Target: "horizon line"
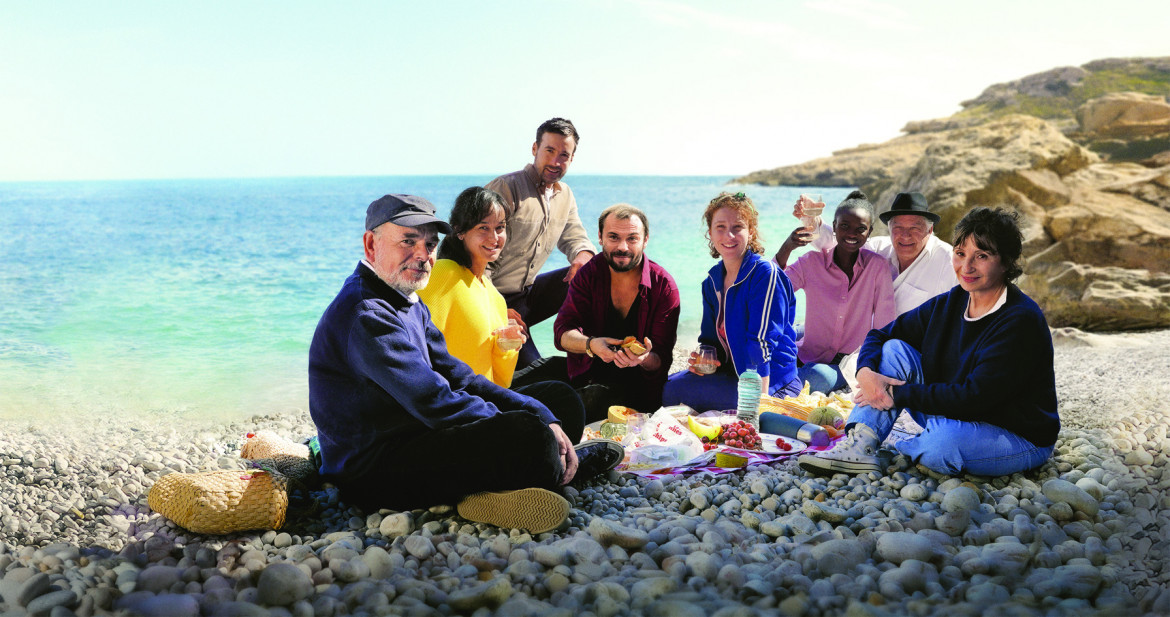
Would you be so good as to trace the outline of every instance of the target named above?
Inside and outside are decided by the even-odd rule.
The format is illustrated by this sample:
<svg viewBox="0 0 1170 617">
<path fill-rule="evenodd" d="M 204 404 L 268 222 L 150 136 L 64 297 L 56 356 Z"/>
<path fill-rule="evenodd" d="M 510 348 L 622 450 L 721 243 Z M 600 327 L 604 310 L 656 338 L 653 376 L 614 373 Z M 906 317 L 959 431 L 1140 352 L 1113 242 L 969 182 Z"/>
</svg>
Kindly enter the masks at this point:
<svg viewBox="0 0 1170 617">
<path fill-rule="evenodd" d="M 494 178 L 501 174 L 494 173 L 430 173 L 408 174 L 369 174 L 269 175 L 247 176 L 178 176 L 86 178 L 24 179 L 0 179 L 0 184 L 36 184 L 59 183 L 108 182 L 186 181 L 237 180 L 294 180 L 327 179 L 444 177 L 452 178 L 482 176 Z M 728 178 L 728 182 L 738 177 L 749 175 L 754 172 L 744 174 L 648 173 L 589 173 L 571 174 L 568 178 L 599 177 L 695 177 Z"/>
</svg>

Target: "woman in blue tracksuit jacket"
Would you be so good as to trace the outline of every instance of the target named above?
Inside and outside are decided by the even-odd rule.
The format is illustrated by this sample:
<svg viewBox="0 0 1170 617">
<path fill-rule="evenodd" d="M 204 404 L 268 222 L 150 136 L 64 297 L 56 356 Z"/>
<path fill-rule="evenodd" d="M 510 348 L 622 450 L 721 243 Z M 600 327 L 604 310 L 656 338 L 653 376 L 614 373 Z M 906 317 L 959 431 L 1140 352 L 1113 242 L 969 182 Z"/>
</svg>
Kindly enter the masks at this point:
<svg viewBox="0 0 1170 617">
<path fill-rule="evenodd" d="M 751 200 L 742 193 L 722 194 L 709 203 L 704 213 L 712 256 L 721 258 L 702 283 L 703 311 L 699 343 L 716 347 L 719 367 L 714 374 L 704 375 L 695 368 L 696 355 L 692 352 L 689 371 L 676 373 L 668 378 L 663 397 L 663 405 L 685 404 L 699 411 L 731 409 L 736 407 L 738 376 L 753 367 L 767 385 L 765 391 L 774 396 L 797 395 L 802 386 L 797 377 L 795 334 L 793 330 L 795 299 L 791 283 L 781 269 L 761 256 L 764 250 L 758 231 L 758 213 Z"/>
</svg>

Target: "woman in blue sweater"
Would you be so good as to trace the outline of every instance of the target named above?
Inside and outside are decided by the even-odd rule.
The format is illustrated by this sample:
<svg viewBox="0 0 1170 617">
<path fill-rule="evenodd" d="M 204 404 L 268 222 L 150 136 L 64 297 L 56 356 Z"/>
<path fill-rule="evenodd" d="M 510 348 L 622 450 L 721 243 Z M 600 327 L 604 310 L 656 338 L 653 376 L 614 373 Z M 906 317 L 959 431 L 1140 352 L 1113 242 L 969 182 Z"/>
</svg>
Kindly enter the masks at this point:
<svg viewBox="0 0 1170 617">
<path fill-rule="evenodd" d="M 1023 272 L 1020 264 L 1022 239 L 1014 214 L 1002 209 L 974 208 L 956 225 L 952 262 L 960 285 L 904 314 L 883 329 L 870 331 L 859 353 L 857 378 L 860 388 L 854 399 L 858 404 L 849 417 L 848 436 L 829 452 L 799 457 L 800 467 L 815 473 L 865 473 L 884 469 L 877 450 L 889 433 L 900 410 L 905 408 L 924 429 L 920 435 L 895 444 L 898 451 L 925 467 L 944 474 L 1007 475 L 1037 467 L 1050 458 L 1060 426 L 1054 382 L 1053 349 L 1047 322 L 1038 305 L 1011 282 Z"/>
<path fill-rule="evenodd" d="M 796 395 L 802 387 L 796 372 L 796 347 L 793 327 L 795 299 L 791 283 L 781 269 L 761 255 L 764 249 L 758 230 L 758 213 L 751 199 L 742 193 L 722 193 L 710 202 L 703 215 L 707 227 L 711 256 L 721 258 L 702 283 L 703 311 L 699 343 L 715 347 L 718 358 L 716 373 L 706 375 L 696 369 L 696 354 L 691 354 L 689 371 L 673 374 L 668 380 L 663 393 L 663 405 L 685 404 L 699 411 L 735 408 L 739 375 L 752 368 L 762 377 L 763 392 L 777 396 Z"/>
</svg>

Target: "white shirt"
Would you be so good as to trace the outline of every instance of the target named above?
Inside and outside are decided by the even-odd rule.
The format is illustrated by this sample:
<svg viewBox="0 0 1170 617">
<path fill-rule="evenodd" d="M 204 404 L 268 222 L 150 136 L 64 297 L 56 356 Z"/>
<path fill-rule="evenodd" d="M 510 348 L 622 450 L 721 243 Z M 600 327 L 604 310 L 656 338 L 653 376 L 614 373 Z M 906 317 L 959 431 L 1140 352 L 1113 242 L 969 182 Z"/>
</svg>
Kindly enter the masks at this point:
<svg viewBox="0 0 1170 617">
<path fill-rule="evenodd" d="M 926 246 L 909 267 L 900 272 L 898 258 L 894 250 L 892 239 L 888 236 L 870 237 L 864 246 L 880 255 L 890 264 L 896 312 L 900 315 L 915 308 L 930 298 L 948 291 L 958 282 L 951 261 L 953 247 L 940 239 L 932 233 L 927 241 Z M 823 221 L 812 243 L 813 248 L 823 250 L 835 246 L 836 240 L 829 226 Z"/>
<path fill-rule="evenodd" d="M 1006 285 L 992 308 L 982 315 L 978 317 L 970 317 L 972 299 L 969 296 L 969 300 L 967 308 L 964 312 L 964 320 L 971 322 L 977 321 L 995 312 L 1001 308 L 1006 304 L 1007 287 Z"/>
</svg>

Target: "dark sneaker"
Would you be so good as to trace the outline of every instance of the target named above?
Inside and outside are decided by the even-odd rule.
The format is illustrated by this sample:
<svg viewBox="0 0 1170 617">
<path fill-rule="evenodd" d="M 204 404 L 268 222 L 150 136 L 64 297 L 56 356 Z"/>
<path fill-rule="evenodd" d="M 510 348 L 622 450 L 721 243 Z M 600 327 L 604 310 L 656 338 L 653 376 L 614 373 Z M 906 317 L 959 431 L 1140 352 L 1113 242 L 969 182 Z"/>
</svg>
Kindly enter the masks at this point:
<svg viewBox="0 0 1170 617">
<path fill-rule="evenodd" d="M 511 491 L 477 493 L 466 497 L 457 506 L 458 514 L 468 520 L 492 525 L 497 527 L 523 529 L 535 534 L 553 530 L 561 526 L 567 520 L 570 510 L 570 506 L 567 500 L 559 494 L 535 487 Z"/>
<path fill-rule="evenodd" d="M 607 439 L 594 439 L 580 443 L 574 447 L 578 458 L 578 467 L 573 482 L 588 480 L 614 468 L 624 460 L 625 454 L 624 448 L 617 442 Z"/>
<path fill-rule="evenodd" d="M 855 424 L 845 439 L 830 450 L 814 454 L 804 454 L 798 457 L 799 466 L 806 471 L 820 475 L 831 475 L 835 473 L 860 474 L 871 472 L 881 472 L 884 467 L 878 453 L 879 441 L 872 428 L 863 424 Z"/>
</svg>

